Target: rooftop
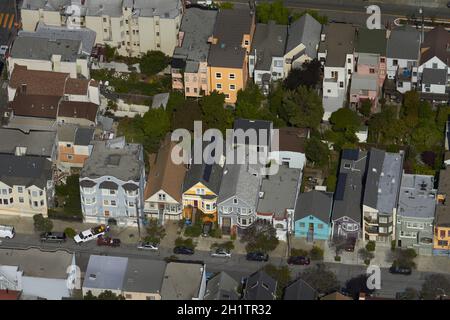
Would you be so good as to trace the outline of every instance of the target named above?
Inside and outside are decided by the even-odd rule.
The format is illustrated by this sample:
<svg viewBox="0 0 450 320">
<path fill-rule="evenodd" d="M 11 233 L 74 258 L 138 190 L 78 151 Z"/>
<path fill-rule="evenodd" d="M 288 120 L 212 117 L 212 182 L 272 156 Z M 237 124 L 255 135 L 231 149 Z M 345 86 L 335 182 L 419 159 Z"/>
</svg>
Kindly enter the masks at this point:
<svg viewBox="0 0 450 320">
<path fill-rule="evenodd" d="M 294 152 L 305 153 L 305 145 L 306 141 L 309 137 L 310 133 L 310 129 L 305 128 L 284 127 L 279 129 L 279 151 L 289 151 Z"/>
<path fill-rule="evenodd" d="M 378 87 L 378 76 L 374 74 L 363 75 L 356 73 L 355 72 L 352 76 L 352 80 L 351 85 L 350 94 L 355 94 L 363 90 L 377 91 Z"/>
<path fill-rule="evenodd" d="M 438 69 L 424 68 L 423 71 L 422 78 L 422 82 L 425 84 L 446 85 L 447 85 L 447 70 L 445 69 Z"/>
<path fill-rule="evenodd" d="M 298 278 L 287 286 L 284 293 L 284 300 L 317 300 L 318 296 L 318 292 L 311 286 L 306 282 L 300 278 Z"/>
<path fill-rule="evenodd" d="M 439 177 L 439 183 L 438 190 L 439 202 L 436 207 L 435 225 L 440 226 L 446 226 L 450 227 L 450 166 L 447 166 L 446 169 L 440 170 Z"/>
<path fill-rule="evenodd" d="M 82 146 L 86 146 L 90 145 L 93 138 L 95 129 L 93 128 L 77 127 L 79 126 L 66 124 L 64 125 L 60 125 L 57 130 L 58 136 L 58 142 L 70 142 L 75 145 Z"/>
<path fill-rule="evenodd" d="M 333 193 L 318 191 L 314 190 L 309 192 L 299 194 L 295 208 L 295 221 L 306 217 L 312 215 L 317 218 L 326 223 L 328 223 L 330 218 L 333 202 Z"/>
<path fill-rule="evenodd" d="M 387 57 L 397 59 L 417 60 L 419 58 L 420 48 L 420 41 L 421 35 L 419 31 L 411 27 L 406 28 L 397 28 L 392 30 L 389 37 L 387 41 Z"/>
<path fill-rule="evenodd" d="M 239 298 L 237 291 L 239 283 L 231 277 L 225 272 L 222 271 L 213 277 L 209 280 L 208 279 L 204 300 L 238 300 Z"/>
<path fill-rule="evenodd" d="M 54 96 L 30 95 L 18 94 L 14 99 L 9 105 L 9 108 L 14 112 L 12 113 L 16 116 L 35 117 L 40 118 L 55 119 L 57 118 L 58 106 L 62 97 Z"/>
<path fill-rule="evenodd" d="M 303 44 L 305 47 L 304 51 L 307 55 L 313 59 L 317 57 L 317 51 L 320 40 L 320 36 L 322 28 L 322 25 L 310 15 L 307 13 L 292 23 L 288 29 L 288 32 L 286 48 L 286 53 L 290 51 L 296 47 L 300 44 Z"/>
<path fill-rule="evenodd" d="M 91 155 L 86 161 L 80 174 L 80 178 L 89 178 L 94 179 L 106 176 L 112 176 L 123 181 L 138 181 L 141 179 L 142 171 L 144 168 L 144 164 L 141 158 L 142 152 L 142 145 L 126 143 L 124 137 L 107 141 L 95 141 Z"/>
<path fill-rule="evenodd" d="M 133 259 L 129 258 L 127 269 L 125 276 L 123 286 L 123 290 L 128 292 L 159 293 L 161 290 L 166 266 L 166 262 L 157 260 L 139 259 Z"/>
<path fill-rule="evenodd" d="M 111 256 L 90 255 L 89 262 L 85 274 L 83 285 L 83 288 L 101 289 L 108 290 L 122 290 L 125 277 L 127 270 L 128 258 Z"/>
<path fill-rule="evenodd" d="M 286 44 L 287 34 L 287 26 L 283 25 L 278 25 L 273 21 L 271 21 L 267 24 L 262 24 L 260 23 L 256 25 L 255 33 L 252 42 L 251 54 L 255 54 L 256 50 L 256 57 L 255 70 L 260 70 L 271 71 L 272 57 L 283 57 Z"/>
<path fill-rule="evenodd" d="M 72 118 L 85 119 L 95 123 L 96 121 L 99 106 L 90 102 L 72 101 L 68 101 L 64 100 L 60 102 L 58 110 L 58 117 L 65 117 Z"/>
<path fill-rule="evenodd" d="M 200 286 L 202 282 L 205 265 L 197 263 L 169 262 L 167 265 L 164 275 L 161 292 L 161 296 L 162 300 L 191 300 L 199 296 Z"/>
<path fill-rule="evenodd" d="M 42 189 L 46 188 L 48 181 L 52 179 L 52 162 L 43 157 L 39 156 L 30 156 L 26 155 L 22 156 L 17 156 L 9 154 L 0 154 L 0 181 L 10 186 L 23 186 L 28 187 L 33 185 Z"/>
<path fill-rule="evenodd" d="M 271 277 L 264 271 L 261 270 L 254 273 L 248 277 L 245 290 L 243 300 L 275 300 L 277 287 L 277 281 Z"/>
<path fill-rule="evenodd" d="M 16 150 L 18 147 L 27 149 L 24 154 L 34 156 L 42 156 L 51 158 L 56 141 L 56 132 L 32 131 L 28 133 L 15 129 L 0 128 L 0 135 L 2 139 L 0 143 L 0 153 L 9 154 L 15 154 Z"/>
<path fill-rule="evenodd" d="M 364 53 L 377 54 L 381 56 L 386 56 L 386 48 L 387 44 L 386 29 L 369 29 L 361 27 L 357 29 L 356 33 L 355 46 L 355 51 L 359 54 Z"/>
<path fill-rule="evenodd" d="M 203 162 L 202 164 L 193 164 L 187 172 L 183 184 L 183 192 L 187 191 L 196 184 L 200 182 L 210 189 L 213 192 L 217 195 L 219 194 L 220 186 L 222 178 L 223 172 L 223 167 L 218 164 L 207 164 Z"/>
<path fill-rule="evenodd" d="M 434 176 L 424 175 L 403 174 L 399 198 L 398 212 L 398 216 L 409 217 L 430 218 L 434 217 L 436 202 L 436 191 L 434 188 Z"/>
<path fill-rule="evenodd" d="M 450 53 L 449 49 L 450 43 L 450 33 L 442 26 L 438 26 L 432 30 L 425 33 L 425 38 L 422 44 L 421 49 L 421 57 L 420 64 L 424 63 L 435 56 L 437 57 L 448 66 L 450 65 Z"/>
<path fill-rule="evenodd" d="M 346 54 L 352 54 L 354 50 L 354 42 L 355 32 L 356 28 L 349 24 L 330 23 L 323 28 L 322 34 L 325 34 L 325 41 L 321 41 L 319 49 L 320 52 L 326 52 L 326 58 L 325 67 L 344 67 L 346 63 Z"/>
<path fill-rule="evenodd" d="M 375 148 L 371 148 L 369 158 L 364 198 L 363 204 L 368 206 L 377 210 L 382 213 L 389 214 L 393 214 L 393 210 L 397 208 L 398 194 L 401 183 L 401 178 L 403 166 L 403 155 L 400 153 L 390 153 Z"/>
<path fill-rule="evenodd" d="M 301 177 L 302 171 L 299 169 L 289 168 L 280 164 L 278 173 L 274 175 L 270 175 L 262 180 L 260 196 L 257 209 L 257 213 L 273 213 L 278 216 L 284 216 L 287 209 L 294 209 L 300 183 L 301 183 Z"/>
</svg>

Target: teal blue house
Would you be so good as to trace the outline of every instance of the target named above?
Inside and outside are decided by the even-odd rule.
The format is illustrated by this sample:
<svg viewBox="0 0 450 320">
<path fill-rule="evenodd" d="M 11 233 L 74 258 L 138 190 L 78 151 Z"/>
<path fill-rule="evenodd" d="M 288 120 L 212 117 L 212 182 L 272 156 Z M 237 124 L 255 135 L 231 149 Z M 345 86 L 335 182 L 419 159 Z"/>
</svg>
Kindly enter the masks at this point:
<svg viewBox="0 0 450 320">
<path fill-rule="evenodd" d="M 298 238 L 304 238 L 308 241 L 321 240 L 326 240 L 329 238 L 330 230 L 330 219 L 332 210 L 333 198 L 333 193 L 314 190 L 312 191 L 300 194 L 297 200 L 294 217 L 294 235 Z"/>
</svg>

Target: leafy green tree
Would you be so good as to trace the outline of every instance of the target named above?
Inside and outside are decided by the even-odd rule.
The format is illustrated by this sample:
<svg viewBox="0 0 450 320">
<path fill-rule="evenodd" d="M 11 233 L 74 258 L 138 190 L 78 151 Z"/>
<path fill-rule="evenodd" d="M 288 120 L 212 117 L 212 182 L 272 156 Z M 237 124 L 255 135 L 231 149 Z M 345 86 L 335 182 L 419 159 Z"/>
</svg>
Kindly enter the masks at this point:
<svg viewBox="0 0 450 320">
<path fill-rule="evenodd" d="M 184 238 L 178 237 L 175 241 L 175 246 L 180 247 L 178 246 L 183 246 L 188 248 L 195 249 L 196 244 L 194 242 L 192 238 L 182 239 Z"/>
<path fill-rule="evenodd" d="M 370 251 L 365 248 L 362 248 L 358 250 L 358 254 L 361 259 L 368 265 L 373 258 L 374 258 L 374 254 Z"/>
<path fill-rule="evenodd" d="M 315 137 L 311 137 L 311 138 L 307 140 L 306 144 L 305 149 L 306 156 L 308 160 L 316 164 L 320 167 L 325 166 L 328 162 L 330 154 L 330 152 L 327 145 L 320 140 L 319 138 Z"/>
<path fill-rule="evenodd" d="M 207 128 L 213 128 L 218 129 L 223 132 L 228 128 L 232 127 L 233 120 L 233 116 L 231 111 L 224 107 L 225 101 L 225 94 L 214 91 L 209 95 L 205 96 L 200 102 L 200 106 L 202 111 L 203 116 L 203 120 L 206 124 Z"/>
<path fill-rule="evenodd" d="M 241 238 L 241 242 L 247 243 L 246 248 L 247 252 L 260 251 L 267 253 L 274 250 L 278 245 L 279 241 L 276 235 L 276 231 L 274 227 L 270 224 L 266 223 L 262 220 L 258 220 L 251 225 L 251 226 L 244 230 L 243 234 Z"/>
<path fill-rule="evenodd" d="M 79 175 L 72 175 L 66 178 L 66 184 L 58 185 L 55 187 L 55 191 L 58 196 L 64 199 L 63 205 L 65 210 L 63 211 L 65 215 L 73 216 L 82 215 L 81 208 L 80 192 L 79 183 Z"/>
<path fill-rule="evenodd" d="M 419 119 L 419 110 L 421 105 L 419 93 L 416 91 L 409 91 L 404 94 L 404 98 L 402 106 L 401 113 L 404 119 L 407 126 L 412 129 L 418 125 Z"/>
<path fill-rule="evenodd" d="M 170 62 L 170 58 L 160 51 L 149 51 L 143 55 L 140 60 L 140 68 L 142 73 L 148 76 L 154 75 L 160 72 L 166 68 Z"/>
<path fill-rule="evenodd" d="M 422 298 L 426 300 L 433 300 L 440 299 L 441 297 L 450 295 L 450 279 L 447 275 L 441 274 L 430 274 L 425 280 L 422 285 L 422 288 L 420 293 Z"/>
<path fill-rule="evenodd" d="M 368 118 L 371 114 L 372 104 L 370 100 L 368 99 L 364 99 L 361 104 L 359 111 L 364 117 Z"/>
<path fill-rule="evenodd" d="M 340 108 L 340 109 L 332 113 L 330 118 L 330 122 L 334 131 L 341 131 L 354 134 L 357 131 L 361 124 L 361 120 L 357 114 L 357 113 L 348 108 Z"/>
<path fill-rule="evenodd" d="M 309 88 L 313 88 L 317 85 L 320 80 L 321 66 L 320 62 L 316 59 L 304 63 L 301 68 L 292 69 L 289 73 L 283 84 L 286 89 L 290 90 L 294 90 L 300 86 L 305 86 Z"/>
<path fill-rule="evenodd" d="M 66 228 L 65 228 L 64 232 L 68 238 L 73 239 L 77 233 L 76 232 L 73 228 L 68 227 Z"/>
<path fill-rule="evenodd" d="M 161 224 L 160 226 L 157 219 L 150 219 L 147 228 L 147 236 L 145 239 L 145 241 L 153 243 L 160 243 L 161 240 L 165 237 L 166 233 L 165 229 Z"/>
<path fill-rule="evenodd" d="M 314 129 L 318 127 L 322 119 L 324 112 L 321 99 L 315 90 L 306 88 L 305 86 L 301 86 L 294 91 L 287 91 L 284 95 L 281 107 L 279 111 L 281 117 L 288 123 L 295 127 L 312 128 Z"/>
<path fill-rule="evenodd" d="M 404 292 L 403 292 L 397 296 L 397 299 L 400 300 L 419 300 L 420 298 L 420 292 L 416 289 L 411 287 L 407 287 Z"/>
<path fill-rule="evenodd" d="M 304 271 L 300 274 L 300 278 L 305 281 L 314 288 L 321 294 L 325 295 L 334 292 L 339 289 L 340 285 L 335 274 L 330 270 L 324 265 L 324 264 L 320 263 L 316 265 L 309 267 Z"/>
<path fill-rule="evenodd" d="M 257 5 L 256 10 L 256 14 L 259 23 L 267 23 L 271 20 L 274 20 L 278 24 L 287 25 L 289 22 L 290 10 L 284 6 L 283 0 L 277 0 L 271 3 L 264 1 Z"/>
<path fill-rule="evenodd" d="M 374 241 L 368 241 L 368 242 L 365 247 L 369 252 L 374 252 L 376 247 L 376 242 Z"/>
<path fill-rule="evenodd" d="M 272 264 L 269 264 L 265 265 L 263 270 L 270 276 L 276 280 L 277 280 L 277 291 L 276 293 L 277 299 L 281 299 L 283 295 L 284 288 L 288 285 L 291 280 L 291 274 L 290 270 L 288 266 L 282 266 L 278 267 Z"/>
<path fill-rule="evenodd" d="M 261 119 L 261 105 L 263 98 L 261 91 L 257 85 L 251 82 L 244 90 L 239 90 L 237 95 L 236 110 L 236 117 L 239 118 L 250 119 L 254 120 L 257 119 Z"/>
<path fill-rule="evenodd" d="M 90 290 L 89 290 L 83 298 L 85 300 L 125 300 L 125 299 L 122 295 L 118 295 L 109 290 L 106 290 L 102 292 L 97 296 L 94 296 Z"/>
<path fill-rule="evenodd" d="M 53 222 L 48 218 L 44 218 L 42 214 L 37 214 L 33 216 L 34 226 L 34 227 L 37 231 L 44 232 L 48 232 L 52 231 L 53 227 Z"/>
<path fill-rule="evenodd" d="M 345 288 L 347 292 L 351 295 L 354 300 L 358 300 L 360 293 L 370 294 L 374 292 L 374 290 L 369 289 L 367 286 L 368 275 L 364 274 L 362 274 L 348 280 L 345 285 Z"/>
<path fill-rule="evenodd" d="M 324 250 L 319 247 L 315 246 L 313 246 L 313 247 L 310 251 L 309 255 L 311 258 L 311 260 L 323 260 Z"/>
</svg>

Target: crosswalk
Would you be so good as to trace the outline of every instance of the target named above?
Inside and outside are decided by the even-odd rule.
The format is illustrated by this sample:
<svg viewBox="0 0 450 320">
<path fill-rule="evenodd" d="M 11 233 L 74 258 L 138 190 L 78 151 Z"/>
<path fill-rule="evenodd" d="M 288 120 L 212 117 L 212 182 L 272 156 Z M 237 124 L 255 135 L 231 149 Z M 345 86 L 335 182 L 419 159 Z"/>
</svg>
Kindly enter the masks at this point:
<svg viewBox="0 0 450 320">
<path fill-rule="evenodd" d="M 15 14 L 5 13 L 1 13 L 0 11 L 0 29 L 7 29 L 9 30 L 13 27 L 14 23 Z"/>
</svg>

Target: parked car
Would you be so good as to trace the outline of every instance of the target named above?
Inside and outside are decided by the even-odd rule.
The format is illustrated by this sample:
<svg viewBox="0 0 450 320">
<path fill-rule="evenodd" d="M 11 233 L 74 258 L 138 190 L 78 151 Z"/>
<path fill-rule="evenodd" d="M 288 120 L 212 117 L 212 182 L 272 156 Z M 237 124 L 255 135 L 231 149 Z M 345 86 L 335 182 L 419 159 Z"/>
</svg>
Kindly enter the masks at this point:
<svg viewBox="0 0 450 320">
<path fill-rule="evenodd" d="M 230 251 L 222 248 L 219 248 L 217 249 L 211 253 L 211 256 L 214 257 L 223 257 L 230 258 L 231 256 L 231 255 Z"/>
<path fill-rule="evenodd" d="M 84 231 L 79 233 L 79 234 L 74 237 L 74 241 L 78 244 L 92 240 L 105 235 L 106 232 L 108 232 L 110 227 L 107 225 L 103 225 L 103 224 Z"/>
<path fill-rule="evenodd" d="M 120 239 L 105 237 L 105 238 L 101 236 L 97 238 L 97 245 L 100 246 L 106 246 L 115 247 L 119 247 L 121 242 Z"/>
<path fill-rule="evenodd" d="M 146 250 L 155 251 L 159 250 L 159 245 L 156 243 L 148 242 L 144 242 L 142 241 L 138 243 L 137 248 L 137 249 L 142 250 Z"/>
<path fill-rule="evenodd" d="M 3 57 L 7 52 L 9 48 L 7 45 L 1 45 L 0 48 L 0 56 Z"/>
<path fill-rule="evenodd" d="M 49 242 L 62 243 L 66 241 L 66 234 L 63 232 L 45 232 L 40 235 L 41 242 Z"/>
<path fill-rule="evenodd" d="M 208 237 L 210 232 L 212 229 L 213 224 L 211 222 L 207 222 L 203 224 L 202 231 L 202 236 L 204 237 Z"/>
<path fill-rule="evenodd" d="M 289 256 L 288 263 L 290 265 L 309 265 L 310 263 L 310 258 L 302 256 L 291 256 L 290 258 Z"/>
<path fill-rule="evenodd" d="M 356 243 L 356 239 L 354 238 L 349 238 L 344 245 L 343 249 L 348 252 L 354 252 L 354 250 Z"/>
<path fill-rule="evenodd" d="M 175 254 L 192 255 L 194 254 L 194 250 L 190 248 L 182 246 L 178 247 L 175 247 L 173 250 L 174 255 Z"/>
<path fill-rule="evenodd" d="M 12 239 L 15 235 L 15 230 L 13 226 L 0 225 L 0 238 Z"/>
<path fill-rule="evenodd" d="M 413 270 L 409 267 L 403 267 L 395 265 L 394 265 L 389 268 L 389 272 L 393 274 L 411 275 L 412 271 Z"/>
<path fill-rule="evenodd" d="M 247 254 L 246 259 L 250 261 L 268 261 L 269 257 L 268 254 L 267 254 L 260 252 L 251 252 Z"/>
</svg>

